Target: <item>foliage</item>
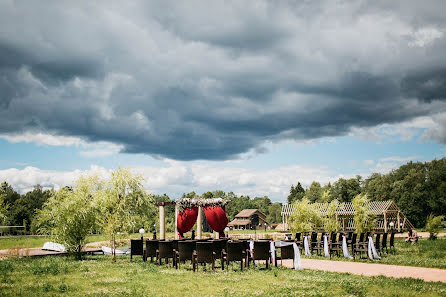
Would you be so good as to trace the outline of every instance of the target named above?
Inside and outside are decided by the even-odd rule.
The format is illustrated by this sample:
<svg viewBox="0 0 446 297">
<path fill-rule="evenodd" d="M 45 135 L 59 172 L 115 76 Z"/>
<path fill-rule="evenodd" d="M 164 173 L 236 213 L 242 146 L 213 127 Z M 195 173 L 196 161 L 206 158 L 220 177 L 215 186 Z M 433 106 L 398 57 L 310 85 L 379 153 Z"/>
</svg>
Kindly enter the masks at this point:
<svg viewBox="0 0 446 297">
<path fill-rule="evenodd" d="M 137 222 L 141 222 L 141 218 L 147 217 L 142 221 L 150 222 L 147 218 L 150 209 L 154 209 L 153 198 L 151 195 L 147 194 L 142 184 L 142 176 L 138 175 L 134 175 L 127 169 L 121 168 L 111 174 L 110 179 L 105 181 L 103 188 L 98 196 L 97 203 L 99 212 L 98 219 L 98 223 L 109 237 L 114 252 L 116 244 L 116 236 L 118 232 L 126 232 L 130 231 L 136 227 Z M 112 258 L 115 259 L 115 253 Z"/>
<path fill-rule="evenodd" d="M 361 193 L 361 176 L 357 175 L 356 178 L 346 179 L 341 178 L 333 184 L 332 188 L 330 194 L 331 192 L 332 199 L 337 199 L 341 202 L 350 202 L 356 196 Z"/>
<path fill-rule="evenodd" d="M 292 232 L 309 232 L 316 229 L 322 225 L 322 220 L 320 212 L 316 207 L 316 205 L 311 203 L 307 198 L 303 198 L 302 200 L 298 200 L 294 202 L 294 209 L 293 214 L 289 217 L 289 221 L 288 223 Z"/>
<path fill-rule="evenodd" d="M 370 210 L 369 201 L 366 194 L 359 194 L 352 200 L 352 204 L 355 211 L 354 220 L 356 227 L 356 233 L 360 234 L 361 233 L 367 232 L 372 230 L 376 222 L 376 219 Z"/>
<path fill-rule="evenodd" d="M 432 240 L 437 238 L 437 236 L 443 226 L 443 221 L 445 217 L 443 216 L 435 216 L 432 214 L 430 214 L 427 219 L 426 224 L 426 231 L 428 231 L 430 235 L 429 238 L 430 239 Z"/>
<path fill-rule="evenodd" d="M 304 197 L 306 198 L 312 203 L 316 202 L 321 200 L 323 190 L 322 192 L 322 189 L 320 183 L 318 182 L 313 181 L 309 188 L 305 193 L 305 195 Z"/>
<path fill-rule="evenodd" d="M 5 224 L 7 217 L 7 213 L 9 206 L 5 201 L 5 196 L 7 196 L 3 193 L 0 193 L 0 223 L 1 225 Z"/>
<path fill-rule="evenodd" d="M 323 218 L 324 224 L 324 230 L 329 233 L 334 232 L 338 232 L 340 228 L 340 227 L 339 223 L 337 219 L 336 212 L 340 209 L 340 205 L 338 201 L 336 199 L 332 201 L 327 205 L 327 215 Z"/>
<path fill-rule="evenodd" d="M 77 257 L 81 259 L 81 251 L 85 243 L 86 236 L 91 232 L 95 225 L 96 212 L 95 203 L 100 186 L 97 175 L 88 177 L 82 177 L 76 182 L 76 186 L 72 189 L 67 187 L 63 188 L 49 198 L 42 209 L 37 212 L 37 219 L 40 232 L 44 234 L 50 234 L 54 237 L 56 241 L 66 246 L 68 252 L 76 253 Z"/>
<path fill-rule="evenodd" d="M 300 182 L 298 182 L 295 188 L 293 185 L 291 187 L 289 196 L 287 198 L 288 204 L 292 204 L 293 202 L 297 200 L 301 200 L 304 196 L 305 194 L 305 190 L 302 186 Z"/>
</svg>

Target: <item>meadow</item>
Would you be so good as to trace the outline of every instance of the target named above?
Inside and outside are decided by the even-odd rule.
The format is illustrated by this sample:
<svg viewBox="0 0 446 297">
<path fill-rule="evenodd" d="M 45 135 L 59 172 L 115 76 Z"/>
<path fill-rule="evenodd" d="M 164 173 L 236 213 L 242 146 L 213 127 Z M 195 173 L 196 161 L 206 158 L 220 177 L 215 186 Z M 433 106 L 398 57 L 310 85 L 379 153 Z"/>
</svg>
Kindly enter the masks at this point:
<svg viewBox="0 0 446 297">
<path fill-rule="evenodd" d="M 109 256 L 89 256 L 82 261 L 77 261 L 69 257 L 24 258 L 18 259 L 7 258 L 0 261 L 0 296 L 191 296 L 195 295 L 218 296 L 446 296 L 446 284 L 425 282 L 413 279 L 397 279 L 382 277 L 366 277 L 342 273 L 334 273 L 308 270 L 298 271 L 280 267 L 267 270 L 261 266 L 241 272 L 238 265 L 230 266 L 229 272 L 221 271 L 218 264 L 215 272 L 210 271 L 210 267 L 200 266 L 200 272 L 194 273 L 190 264 L 182 266 L 180 270 L 165 265 L 159 266 L 149 262 L 143 262 L 141 257 L 135 257 L 131 263 L 128 256 L 119 257 L 114 264 Z"/>
</svg>

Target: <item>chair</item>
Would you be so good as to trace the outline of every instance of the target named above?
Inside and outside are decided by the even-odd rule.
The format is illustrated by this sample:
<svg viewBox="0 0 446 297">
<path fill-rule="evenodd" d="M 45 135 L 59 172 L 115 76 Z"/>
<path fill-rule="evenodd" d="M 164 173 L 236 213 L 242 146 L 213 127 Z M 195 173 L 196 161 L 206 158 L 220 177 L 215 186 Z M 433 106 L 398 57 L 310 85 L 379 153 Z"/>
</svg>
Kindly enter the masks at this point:
<svg viewBox="0 0 446 297">
<path fill-rule="evenodd" d="M 377 233 L 375 239 L 375 248 L 378 253 L 379 253 L 380 249 L 380 243 L 381 233 Z"/>
<path fill-rule="evenodd" d="M 243 272 L 243 260 L 246 259 L 246 254 L 245 243 L 240 241 L 238 241 L 228 242 L 230 241 L 226 242 L 226 248 L 222 250 L 222 269 L 223 271 L 224 267 L 223 263 L 226 262 L 226 269 L 228 270 L 229 263 L 232 262 L 236 261 L 240 261 L 241 269 Z"/>
<path fill-rule="evenodd" d="M 368 253 L 368 242 L 366 237 L 366 241 L 364 240 L 365 234 L 361 232 L 359 242 L 353 245 L 353 256 L 355 259 L 355 254 L 359 253 L 361 259 L 362 255 L 362 252 Z"/>
<path fill-rule="evenodd" d="M 322 232 L 321 235 L 320 240 L 316 240 L 314 243 L 312 240 L 311 247 L 311 251 L 312 253 L 315 249 L 318 255 L 324 250 L 324 238 L 325 232 Z M 317 232 L 316 235 L 317 237 Z"/>
<path fill-rule="evenodd" d="M 151 258 L 151 262 L 153 262 L 153 258 L 155 257 L 155 258 L 157 257 L 157 253 L 159 240 L 151 240 L 147 239 L 146 242 L 145 259 L 147 260 L 149 256 Z"/>
<path fill-rule="evenodd" d="M 296 233 L 295 237 L 296 235 L 295 241 L 297 245 L 301 245 L 302 244 L 301 233 Z"/>
<path fill-rule="evenodd" d="M 188 241 L 180 241 L 178 242 L 178 246 L 176 252 L 175 266 L 178 270 L 179 266 L 180 262 L 186 263 L 184 262 L 187 260 L 193 261 L 193 253 L 195 249 L 196 245 L 196 242 L 191 240 L 186 240 Z"/>
<path fill-rule="evenodd" d="M 212 242 L 197 242 L 196 245 L 196 249 L 193 253 L 192 261 L 193 265 L 193 271 L 195 271 L 196 267 L 198 272 L 198 264 L 201 263 L 211 263 L 212 265 L 212 270 L 215 271 L 215 261 L 216 255 L 214 251 L 213 244 Z"/>
<path fill-rule="evenodd" d="M 258 260 L 265 260 L 266 262 L 266 266 L 267 270 L 269 268 L 269 264 L 271 257 L 270 245 L 270 241 L 254 241 L 253 255 L 252 258 L 253 261 Z M 254 263 L 254 268 L 255 266 L 255 261 Z M 249 263 L 248 266 L 249 268 Z"/>
<path fill-rule="evenodd" d="M 145 261 L 144 248 L 143 239 L 131 239 L 130 244 L 131 242 L 130 256 L 130 260 L 132 260 L 134 254 L 135 255 L 141 255 L 143 256 L 143 260 Z"/>
<path fill-rule="evenodd" d="M 396 250 L 394 244 L 394 240 L 395 232 L 391 232 L 389 244 L 389 248 L 392 253 L 395 253 Z"/>
<path fill-rule="evenodd" d="M 353 247 L 356 243 L 357 239 L 357 233 L 353 233 L 351 238 L 352 239 L 348 241 L 348 245 L 349 245 L 353 255 Z"/>
<path fill-rule="evenodd" d="M 280 254 L 281 266 L 282 264 L 282 260 L 287 259 L 293 259 L 294 261 L 294 248 L 292 244 L 291 245 L 283 246 L 280 249 Z M 284 241 L 286 242 L 293 243 L 292 239 L 291 241 Z M 277 258 L 276 256 L 276 260 L 277 262 Z"/>
<path fill-rule="evenodd" d="M 174 259 L 173 242 L 171 241 L 159 241 L 159 244 L 157 252 L 157 256 L 156 256 L 158 265 L 161 265 L 161 259 L 165 259 L 166 260 L 166 264 L 168 264 L 169 257 L 170 258 L 172 258 L 174 262 Z"/>
<path fill-rule="evenodd" d="M 237 241 L 239 241 L 243 243 L 246 254 L 245 267 L 249 267 L 249 262 L 253 260 L 252 259 L 250 251 L 250 241 L 245 239 L 241 239 Z"/>
<path fill-rule="evenodd" d="M 386 232 L 384 233 L 383 234 L 381 245 L 381 247 L 380 251 L 382 255 L 384 251 L 384 247 L 386 250 L 387 255 L 388 253 L 387 243 L 387 239 L 388 233 Z"/>
<path fill-rule="evenodd" d="M 310 237 L 310 241 L 309 245 L 310 249 L 310 252 L 313 253 L 313 248 L 317 247 L 318 244 L 317 239 L 317 234 L 316 232 L 312 232 Z"/>
<path fill-rule="evenodd" d="M 332 257 L 333 252 L 336 252 L 336 255 L 339 257 L 342 250 L 342 242 L 337 241 L 336 238 L 337 233 L 334 232 L 330 234 L 329 248 L 330 260 Z"/>
<path fill-rule="evenodd" d="M 221 261 L 222 259 L 222 252 L 226 246 L 226 244 L 227 240 L 221 239 L 216 239 L 211 241 L 213 244 L 213 248 L 216 255 L 216 258 L 219 258 Z"/>
</svg>

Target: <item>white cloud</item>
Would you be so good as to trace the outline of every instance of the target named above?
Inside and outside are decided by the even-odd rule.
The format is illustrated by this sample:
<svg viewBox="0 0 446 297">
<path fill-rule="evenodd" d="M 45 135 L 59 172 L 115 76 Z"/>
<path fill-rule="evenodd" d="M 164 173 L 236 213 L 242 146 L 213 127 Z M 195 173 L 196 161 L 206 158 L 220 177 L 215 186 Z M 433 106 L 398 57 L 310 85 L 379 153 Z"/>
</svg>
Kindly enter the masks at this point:
<svg viewBox="0 0 446 297">
<path fill-rule="evenodd" d="M 88 142 L 81 138 L 72 136 L 64 136 L 38 132 L 37 133 L 27 132 L 17 134 L 0 134 L 0 138 L 4 139 L 11 143 L 34 143 L 40 146 L 44 145 L 55 146 L 63 146 L 67 147 L 72 146 L 84 149 L 79 152 L 82 157 L 91 158 L 110 156 L 119 153 L 123 149 L 122 145 L 104 141 L 94 142 Z"/>
<path fill-rule="evenodd" d="M 408 35 L 412 38 L 412 40 L 408 42 L 409 47 L 424 47 L 429 45 L 433 43 L 435 40 L 443 37 L 443 32 L 436 28 L 430 27 L 426 27 L 417 30 Z"/>
<path fill-rule="evenodd" d="M 323 184 L 334 181 L 340 176 L 335 176 L 325 168 L 300 166 L 296 165 L 267 170 L 260 170 L 232 167 L 220 167 L 221 163 L 186 162 L 180 162 L 165 160 L 168 166 L 164 167 L 154 167 L 144 166 L 130 168 L 133 172 L 142 174 L 144 178 L 144 185 L 148 191 L 158 194 L 166 193 L 175 199 L 185 192 L 195 191 L 199 193 L 221 189 L 225 191 L 232 191 L 239 195 L 261 196 L 268 195 L 272 200 L 285 202 L 291 185 L 299 181 L 305 186 L 309 186 L 314 179 Z M 102 176 L 106 176 L 111 172 L 103 167 L 94 166 L 86 170 L 62 171 L 44 170 L 33 167 L 27 167 L 23 169 L 12 168 L 0 171 L 0 181 L 5 180 L 17 190 L 23 193 L 32 189 L 37 183 L 46 188 L 53 188 L 58 189 L 63 186 L 70 185 L 82 175 L 94 173 L 98 173 Z"/>
</svg>

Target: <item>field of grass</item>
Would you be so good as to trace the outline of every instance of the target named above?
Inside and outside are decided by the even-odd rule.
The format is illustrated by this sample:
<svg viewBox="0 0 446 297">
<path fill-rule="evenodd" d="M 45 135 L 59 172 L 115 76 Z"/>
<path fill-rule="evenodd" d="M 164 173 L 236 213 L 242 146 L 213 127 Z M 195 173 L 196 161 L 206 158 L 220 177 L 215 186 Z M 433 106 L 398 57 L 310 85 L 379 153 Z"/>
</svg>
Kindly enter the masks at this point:
<svg viewBox="0 0 446 297">
<path fill-rule="evenodd" d="M 390 253 L 383 255 L 381 260 L 374 260 L 373 263 L 411 266 L 415 266 L 437 268 L 446 269 L 446 237 L 441 237 L 436 240 L 420 239 L 417 244 L 406 243 L 403 239 L 395 239 L 395 246 L 396 250 L 395 254 Z M 331 259 L 333 260 L 344 261 L 352 261 L 345 258 L 336 256 Z M 358 256 L 355 261 L 360 262 L 371 262 L 367 259 L 358 259 Z M 311 256 L 312 259 L 326 259 L 326 258 L 319 256 Z M 303 258 L 307 258 L 304 255 Z"/>
<path fill-rule="evenodd" d="M 177 270 L 169 266 L 157 266 L 151 263 L 144 263 L 139 256 L 131 263 L 128 256 L 119 257 L 114 264 L 108 256 L 90 256 L 81 262 L 68 257 L 49 257 L 37 259 L 6 259 L 0 261 L 0 296 L 149 296 L 183 296 L 187 295 L 228 296 L 418 296 L 446 296 L 446 283 L 432 283 L 411 279 L 395 279 L 383 277 L 366 277 L 347 274 L 307 270 L 297 271 L 284 268 L 274 268 L 267 270 L 262 267 L 241 272 L 238 265 L 231 266 L 228 273 L 217 268 L 217 272 L 205 271 L 202 266 L 199 273 L 192 273 L 190 263 Z"/>
</svg>

